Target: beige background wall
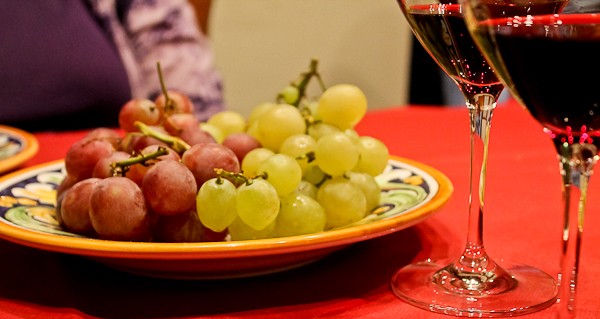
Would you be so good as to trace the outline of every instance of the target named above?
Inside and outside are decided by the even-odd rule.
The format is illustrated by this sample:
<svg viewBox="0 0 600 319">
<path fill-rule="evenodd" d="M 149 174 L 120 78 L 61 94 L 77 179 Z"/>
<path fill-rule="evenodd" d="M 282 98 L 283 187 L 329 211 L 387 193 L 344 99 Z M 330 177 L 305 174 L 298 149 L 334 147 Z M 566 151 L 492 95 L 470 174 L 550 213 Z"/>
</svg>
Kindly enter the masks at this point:
<svg viewBox="0 0 600 319">
<path fill-rule="evenodd" d="M 277 92 L 307 68 L 312 57 L 319 58 L 320 71 L 327 86 L 339 83 L 352 83 L 363 89 L 369 101 L 369 108 L 373 109 L 406 104 L 408 100 L 408 85 L 410 49 L 410 31 L 395 0 L 213 0 L 208 29 L 216 56 L 217 66 L 224 77 L 225 97 L 230 108 L 247 115 L 254 106 L 262 102 L 273 101 Z"/>
</svg>

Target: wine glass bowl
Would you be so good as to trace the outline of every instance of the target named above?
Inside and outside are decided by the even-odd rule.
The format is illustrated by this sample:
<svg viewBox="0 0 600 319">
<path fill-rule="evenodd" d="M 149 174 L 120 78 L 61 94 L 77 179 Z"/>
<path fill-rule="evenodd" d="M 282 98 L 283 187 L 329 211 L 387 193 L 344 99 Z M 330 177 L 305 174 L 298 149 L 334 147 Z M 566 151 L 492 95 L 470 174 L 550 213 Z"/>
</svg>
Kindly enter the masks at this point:
<svg viewBox="0 0 600 319">
<path fill-rule="evenodd" d="M 489 140 L 492 117 L 504 85 L 479 49 L 465 22 L 462 4 L 452 0 L 396 0 L 415 36 L 443 71 L 453 80 L 464 97 L 469 117 L 470 137 L 470 175 L 467 238 L 465 248 L 460 256 L 439 261 L 427 260 L 414 263 L 399 269 L 392 278 L 391 289 L 397 297 L 415 306 L 432 311 L 459 316 L 478 317 L 497 317 L 527 314 L 547 307 L 553 304 L 556 298 L 556 283 L 553 277 L 534 267 L 506 261 L 497 264 L 485 251 L 483 243 L 483 225 L 486 176 Z M 509 4 L 503 11 L 514 10 Z"/>
<path fill-rule="evenodd" d="M 470 35 L 463 19 L 461 5 L 456 3 L 445 3 L 438 0 L 419 1 L 409 0 L 399 0 L 398 2 L 413 32 L 419 41 L 425 48 L 442 70 L 456 83 L 466 99 L 468 104 L 475 104 L 470 100 L 477 95 L 485 94 L 492 97 L 495 103 L 504 87 L 477 48 Z"/>
<path fill-rule="evenodd" d="M 576 293 L 578 284 L 579 260 L 589 182 L 595 165 L 599 158 L 598 149 L 600 145 L 600 80 L 593 76 L 600 71 L 600 61 L 597 56 L 600 51 L 600 0 L 528 0 L 504 0 L 500 2 L 485 0 L 461 0 L 465 10 L 465 17 L 470 32 L 486 58 L 515 98 L 543 128 L 552 141 L 557 155 L 562 183 L 562 208 L 557 209 L 558 218 L 564 218 L 563 230 L 560 235 L 562 239 L 560 270 L 557 279 L 559 284 L 558 309 L 558 318 L 573 318 L 576 314 Z M 509 6 L 511 10 L 503 10 Z"/>
</svg>

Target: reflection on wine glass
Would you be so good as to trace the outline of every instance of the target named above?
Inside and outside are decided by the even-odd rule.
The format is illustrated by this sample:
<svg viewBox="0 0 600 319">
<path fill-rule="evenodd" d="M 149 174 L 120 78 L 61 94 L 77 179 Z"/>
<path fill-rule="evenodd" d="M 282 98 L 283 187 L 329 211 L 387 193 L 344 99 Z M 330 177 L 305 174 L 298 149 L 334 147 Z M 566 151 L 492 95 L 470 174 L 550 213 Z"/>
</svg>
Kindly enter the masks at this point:
<svg viewBox="0 0 600 319">
<path fill-rule="evenodd" d="M 486 61 L 471 37 L 464 20 L 461 4 L 447 0 L 398 0 L 399 5 L 414 34 L 441 68 L 453 79 L 464 96 L 469 115 L 471 136 L 470 191 L 467 242 L 463 253 L 458 258 L 440 261 L 427 260 L 403 267 L 394 274 L 391 284 L 393 292 L 401 299 L 411 304 L 431 311 L 460 316 L 479 317 L 492 317 L 509 316 L 530 313 L 547 307 L 554 303 L 556 296 L 556 283 L 550 275 L 530 266 L 505 262 L 500 265 L 488 256 L 483 246 L 483 224 L 487 158 L 489 137 L 492 117 L 498 98 L 504 87 Z"/>
<path fill-rule="evenodd" d="M 463 0 L 469 28 L 484 53 L 512 94 L 542 126 L 552 140 L 557 151 L 562 179 L 563 207 L 556 211 L 564 213 L 563 242 L 559 280 L 559 318 L 572 318 L 575 314 L 575 296 L 585 209 L 588 193 L 588 184 L 595 164 L 599 159 L 598 150 L 600 143 L 600 79 L 591 75 L 600 73 L 600 60 L 597 55 L 600 50 L 600 0 L 570 1 L 567 5 L 567 0 L 532 0 L 524 2 L 517 0 L 505 0 L 502 7 L 488 0 Z M 521 15 L 512 11 L 503 10 L 507 7 L 527 11 L 529 15 Z M 551 8 L 559 14 L 547 14 L 547 8 Z"/>
</svg>

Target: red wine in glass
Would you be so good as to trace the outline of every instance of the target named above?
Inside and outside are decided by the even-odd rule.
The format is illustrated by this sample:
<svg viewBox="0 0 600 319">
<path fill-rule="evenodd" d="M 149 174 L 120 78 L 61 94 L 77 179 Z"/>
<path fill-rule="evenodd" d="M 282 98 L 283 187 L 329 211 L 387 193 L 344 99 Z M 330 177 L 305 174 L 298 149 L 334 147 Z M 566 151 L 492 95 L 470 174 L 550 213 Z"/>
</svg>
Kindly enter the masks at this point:
<svg viewBox="0 0 600 319">
<path fill-rule="evenodd" d="M 570 318 L 575 316 L 577 279 L 578 275 L 580 250 L 583 233 L 583 224 L 588 191 L 588 185 L 594 166 L 599 158 L 600 136 L 600 81 L 595 75 L 600 73 L 600 14 L 571 13 L 555 15 L 532 15 L 524 17 L 496 18 L 483 18 L 473 23 L 473 34 L 485 49 L 490 60 L 518 100 L 543 127 L 552 140 L 558 154 L 563 185 L 563 205 L 564 219 L 561 261 L 559 304 L 559 318 Z"/>
<path fill-rule="evenodd" d="M 494 95 L 499 95 L 503 89 L 503 86 L 478 49 L 467 28 L 459 4 L 430 4 L 426 5 L 413 5 L 406 9 L 405 16 L 415 34 L 424 47 L 437 63 L 450 77 L 456 81 L 464 93 L 471 95 L 482 93 L 486 93 Z"/>
<path fill-rule="evenodd" d="M 564 142 L 573 143 L 588 142 L 600 147 L 600 104 L 600 81 L 594 81 L 595 77 L 590 75 L 600 74 L 600 18 L 583 14 L 534 16 L 520 19 L 510 18 L 510 25 L 501 19 L 491 20 L 486 24 L 494 24 L 495 55 L 502 57 L 503 67 L 500 72 L 504 74 L 515 95 L 529 111 L 530 114 L 552 133 L 555 141 L 560 144 Z M 514 26 L 518 23 L 523 24 L 527 23 L 527 28 Z M 587 73 L 591 76 L 581 76 Z"/>
</svg>

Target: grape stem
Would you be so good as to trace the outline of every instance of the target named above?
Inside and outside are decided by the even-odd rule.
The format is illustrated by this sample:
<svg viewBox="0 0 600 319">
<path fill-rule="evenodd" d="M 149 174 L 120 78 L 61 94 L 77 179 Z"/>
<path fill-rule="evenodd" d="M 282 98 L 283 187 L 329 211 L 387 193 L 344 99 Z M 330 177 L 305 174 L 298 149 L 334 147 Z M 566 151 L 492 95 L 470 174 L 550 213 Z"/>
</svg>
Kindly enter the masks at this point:
<svg viewBox="0 0 600 319">
<path fill-rule="evenodd" d="M 128 170 L 131 165 L 137 164 L 141 164 L 148 167 L 149 163 L 148 162 L 159 157 L 160 156 L 168 154 L 168 150 L 165 147 L 159 146 L 157 150 L 151 153 L 147 154 L 139 154 L 122 161 L 115 162 L 111 164 L 112 172 L 113 176 L 123 176 Z"/>
<path fill-rule="evenodd" d="M 162 92 L 163 92 L 165 99 L 165 113 L 168 114 L 174 110 L 175 108 L 173 104 L 173 100 L 169 97 L 168 92 L 168 91 L 164 82 L 164 78 L 162 72 L 161 65 L 160 67 L 160 62 L 157 62 L 157 69 Z"/>
<path fill-rule="evenodd" d="M 254 178 L 250 178 L 246 176 L 241 173 L 237 173 L 228 171 L 221 168 L 215 168 L 214 170 L 217 175 L 218 179 L 222 178 L 226 178 L 230 180 L 237 186 L 243 184 L 247 184 L 247 185 L 251 184 L 253 179 L 260 178 L 267 179 L 267 173 L 264 173 L 260 175 L 255 176 Z M 216 183 L 220 183 L 219 179 Z"/>
<path fill-rule="evenodd" d="M 139 121 L 134 122 L 134 126 L 139 129 L 141 133 L 147 136 L 150 136 L 165 143 L 175 151 L 180 154 L 182 154 L 191 147 L 191 146 L 184 141 L 180 138 L 166 134 L 156 130 L 145 124 Z"/>
<path fill-rule="evenodd" d="M 313 151 L 310 152 L 308 152 L 303 155 L 297 156 L 296 158 L 297 160 L 301 160 L 306 159 L 308 164 L 316 160 L 315 152 Z"/>
<path fill-rule="evenodd" d="M 301 104 L 300 103 L 306 96 L 306 91 L 311 79 L 314 77 L 316 78 L 322 91 L 326 91 L 326 87 L 317 68 L 318 66 L 318 59 L 313 58 L 310 63 L 308 71 L 301 73 L 299 77 L 296 81 L 291 83 L 291 86 L 297 88 L 299 94 L 298 94 L 297 100 L 290 104 L 297 107 Z M 277 97 L 277 101 L 280 102 L 283 98 L 281 92 Z"/>
</svg>

